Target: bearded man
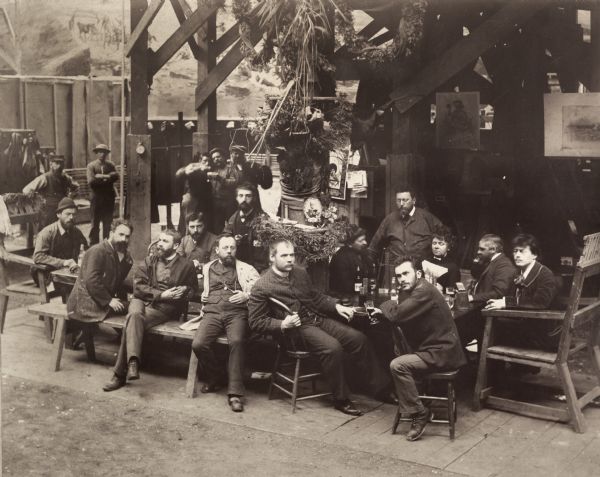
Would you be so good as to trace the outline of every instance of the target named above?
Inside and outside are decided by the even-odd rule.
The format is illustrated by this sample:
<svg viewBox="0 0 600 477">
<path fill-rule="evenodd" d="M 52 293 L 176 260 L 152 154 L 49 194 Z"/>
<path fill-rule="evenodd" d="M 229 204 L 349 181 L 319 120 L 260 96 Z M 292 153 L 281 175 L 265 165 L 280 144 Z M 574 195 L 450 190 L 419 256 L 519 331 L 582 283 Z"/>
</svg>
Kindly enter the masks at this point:
<svg viewBox="0 0 600 477">
<path fill-rule="evenodd" d="M 178 253 L 194 263 L 197 270 L 201 270 L 202 266 L 209 261 L 214 254 L 217 236 L 207 230 L 208 222 L 202 212 L 188 214 L 187 221 L 188 235 L 184 236 L 177 250 Z"/>
<path fill-rule="evenodd" d="M 147 257 L 135 270 L 133 292 L 134 297 L 130 303 L 119 350 L 111 381 L 103 387 L 104 391 L 113 391 L 125 385 L 127 379 L 132 380 L 139 379 L 139 368 L 144 332 L 150 328 L 178 317 L 184 312 L 190 295 L 197 295 L 198 285 L 195 269 L 191 262 L 177 253 L 176 248 L 181 244 L 181 236 L 176 230 L 168 229 L 160 234 L 155 254 Z"/>
<path fill-rule="evenodd" d="M 443 225 L 439 219 L 426 210 L 416 207 L 417 199 L 415 191 L 409 188 L 402 188 L 396 194 L 396 200 L 397 210 L 392 212 L 382 221 L 369 246 L 369 251 L 375 262 L 383 247 L 387 246 L 390 253 L 390 258 L 392 262 L 399 257 L 409 255 L 421 259 L 427 257 L 429 253 L 434 230 Z"/>
</svg>

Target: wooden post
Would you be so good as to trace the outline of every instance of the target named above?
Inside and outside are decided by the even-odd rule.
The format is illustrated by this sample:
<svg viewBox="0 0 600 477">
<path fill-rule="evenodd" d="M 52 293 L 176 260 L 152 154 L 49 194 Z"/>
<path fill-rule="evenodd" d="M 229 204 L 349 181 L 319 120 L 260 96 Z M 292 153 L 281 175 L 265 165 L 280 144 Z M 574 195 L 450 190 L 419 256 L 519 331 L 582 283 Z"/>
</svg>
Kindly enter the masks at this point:
<svg viewBox="0 0 600 477">
<path fill-rule="evenodd" d="M 591 72 L 590 90 L 593 92 L 600 92 L 600 7 L 591 9 Z"/>
<path fill-rule="evenodd" d="M 147 254 L 147 248 L 151 239 L 151 220 L 150 215 L 151 193 L 151 144 L 150 137 L 147 133 L 148 109 L 148 34 L 145 30 L 140 36 L 131 53 L 131 133 L 127 138 L 128 143 L 127 170 L 128 190 L 127 205 L 128 215 L 134 228 L 134 233 L 130 248 L 134 260 L 142 260 Z M 149 5 L 146 0 L 130 0 L 131 29 L 134 30 Z M 136 148 L 140 143 L 145 147 L 145 153 L 141 155 L 136 153 Z"/>
<path fill-rule="evenodd" d="M 214 50 L 214 43 L 216 40 L 216 14 L 212 14 L 198 31 L 196 42 L 199 48 L 199 56 L 197 74 L 197 81 L 196 94 L 197 94 L 203 81 L 207 78 L 212 68 L 214 68 L 216 61 Z M 214 93 L 197 109 L 197 132 L 193 133 L 193 147 L 192 151 L 193 157 L 198 153 L 204 152 L 209 150 L 211 143 L 210 135 L 213 134 L 216 122 L 216 93 Z M 197 0 L 198 9 L 206 6 L 208 0 Z"/>
</svg>

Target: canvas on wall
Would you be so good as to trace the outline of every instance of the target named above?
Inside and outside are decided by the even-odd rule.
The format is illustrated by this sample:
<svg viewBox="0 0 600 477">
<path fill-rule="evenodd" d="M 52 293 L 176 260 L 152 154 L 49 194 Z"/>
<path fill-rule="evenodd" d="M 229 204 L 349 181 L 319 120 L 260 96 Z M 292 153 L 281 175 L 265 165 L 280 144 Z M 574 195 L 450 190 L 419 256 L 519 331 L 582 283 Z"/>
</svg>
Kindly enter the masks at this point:
<svg viewBox="0 0 600 477">
<path fill-rule="evenodd" d="M 480 123 L 479 92 L 462 92 L 458 93 L 450 92 L 436 93 L 436 145 L 438 148 L 451 149 L 458 149 L 477 150 L 480 146 Z"/>
<path fill-rule="evenodd" d="M 329 171 L 328 186 L 330 195 L 332 199 L 345 200 L 346 196 L 347 169 L 349 149 L 344 149 L 342 150 L 334 150 L 330 152 L 329 159 Z"/>
<path fill-rule="evenodd" d="M 600 157 L 600 93 L 587 93 L 583 94 L 573 93 L 556 93 L 544 95 L 544 121 L 545 143 L 545 155 L 555 157 Z"/>
</svg>

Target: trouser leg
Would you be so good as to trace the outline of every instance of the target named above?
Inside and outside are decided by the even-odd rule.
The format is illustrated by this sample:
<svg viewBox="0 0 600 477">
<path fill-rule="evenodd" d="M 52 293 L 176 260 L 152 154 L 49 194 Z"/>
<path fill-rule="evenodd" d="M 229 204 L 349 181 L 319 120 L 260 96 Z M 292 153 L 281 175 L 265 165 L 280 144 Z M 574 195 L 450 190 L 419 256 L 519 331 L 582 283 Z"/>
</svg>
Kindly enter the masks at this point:
<svg viewBox="0 0 600 477">
<path fill-rule="evenodd" d="M 380 393 L 390 386 L 390 378 L 384 370 L 378 363 L 377 358 L 372 349 L 366 336 L 359 331 L 347 325 L 326 317 L 321 324 L 321 329 L 329 335 L 334 337 L 341 345 L 344 351 L 353 356 L 354 360 L 365 377 L 369 390 L 375 395 Z"/>
<path fill-rule="evenodd" d="M 90 241 L 90 245 L 98 244 L 99 240 L 100 210 L 98 206 L 98 198 L 92 197 L 90 204 L 91 228 L 89 237 Z"/>
<path fill-rule="evenodd" d="M 342 401 L 348 399 L 349 394 L 344 374 L 343 363 L 343 355 L 344 351 L 340 342 L 328 334 L 322 329 L 316 326 L 304 324 L 297 330 L 304 339 L 309 350 L 317 355 L 320 361 L 323 372 L 329 382 L 332 389 L 333 399 Z"/>
<path fill-rule="evenodd" d="M 222 321 L 218 315 L 212 314 L 204 316 L 200 322 L 192 343 L 192 349 L 198 359 L 199 372 L 201 376 L 206 376 L 205 380 L 210 383 L 216 382 L 221 372 L 213 349 L 213 345 L 216 340 L 224 331 L 224 326 Z"/>
<path fill-rule="evenodd" d="M 245 359 L 245 347 L 246 341 L 249 331 L 247 316 L 241 316 L 227 316 L 225 322 L 225 329 L 227 336 L 229 349 L 228 370 L 228 394 L 242 396 L 245 390 L 243 380 L 243 375 Z"/>
<path fill-rule="evenodd" d="M 429 366 L 416 354 L 407 354 L 395 358 L 390 364 L 390 369 L 399 402 L 399 409 L 401 413 L 414 414 L 425 409 L 419 397 L 414 377 L 415 375 L 425 373 L 429 370 Z"/>
<path fill-rule="evenodd" d="M 104 205 L 102 213 L 102 225 L 103 229 L 102 234 L 104 239 L 108 238 L 113 217 L 114 211 L 114 199 L 106 199 L 106 203 Z"/>
</svg>

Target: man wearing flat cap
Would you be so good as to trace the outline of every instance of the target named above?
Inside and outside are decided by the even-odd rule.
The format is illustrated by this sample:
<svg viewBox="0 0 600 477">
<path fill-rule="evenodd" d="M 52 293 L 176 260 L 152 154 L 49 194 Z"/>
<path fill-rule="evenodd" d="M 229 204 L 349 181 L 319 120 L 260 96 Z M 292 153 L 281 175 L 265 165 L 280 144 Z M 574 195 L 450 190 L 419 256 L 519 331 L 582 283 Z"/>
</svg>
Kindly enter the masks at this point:
<svg viewBox="0 0 600 477">
<path fill-rule="evenodd" d="M 236 168 L 230 160 L 225 160 L 223 152 L 220 148 L 213 148 L 209 153 L 213 162 L 214 172 L 209 172 L 208 175 L 211 181 L 213 193 L 213 226 L 211 231 L 215 234 L 220 234 L 223 230 L 225 223 L 237 209 L 237 205 L 235 199 L 235 190 L 241 179 L 242 174 L 240 170 Z"/>
<path fill-rule="evenodd" d="M 240 183 L 250 183 L 258 187 L 259 185 L 264 189 L 269 189 L 273 183 L 272 171 L 268 166 L 258 164 L 253 161 L 249 162 L 246 159 L 247 150 L 245 146 L 237 145 L 230 145 L 230 156 L 234 166 L 241 174 Z"/>
<path fill-rule="evenodd" d="M 75 225 L 74 220 L 77 209 L 75 202 L 69 198 L 62 198 L 55 212 L 55 222 L 43 228 L 36 237 L 36 242 L 33 256 L 33 260 L 36 265 L 43 265 L 50 270 L 56 270 L 62 268 L 69 268 L 73 273 L 79 268 L 78 263 L 81 247 L 88 248 L 88 243 L 82 232 Z M 58 283 L 56 288 L 65 298 L 68 291 L 59 289 Z"/>
<path fill-rule="evenodd" d="M 64 157 L 59 155 L 51 155 L 49 159 L 50 163 L 50 170 L 34 179 L 23 188 L 23 193 L 28 194 L 36 192 L 40 193 L 45 199 L 45 203 L 40 214 L 41 221 L 40 226 L 44 227 L 56 221 L 56 211 L 60 200 L 75 193 L 79 186 L 75 181 L 63 171 L 64 167 Z"/>
<path fill-rule="evenodd" d="M 90 234 L 90 246 L 99 243 L 100 222 L 102 227 L 103 238 L 108 238 L 114 213 L 115 195 L 114 183 L 119 179 L 119 175 L 113 162 L 106 159 L 111 150 L 104 144 L 99 144 L 92 150 L 96 155 L 96 159 L 88 164 L 87 169 L 87 181 L 91 189 L 90 206 L 90 212 L 92 223 Z"/>
</svg>

